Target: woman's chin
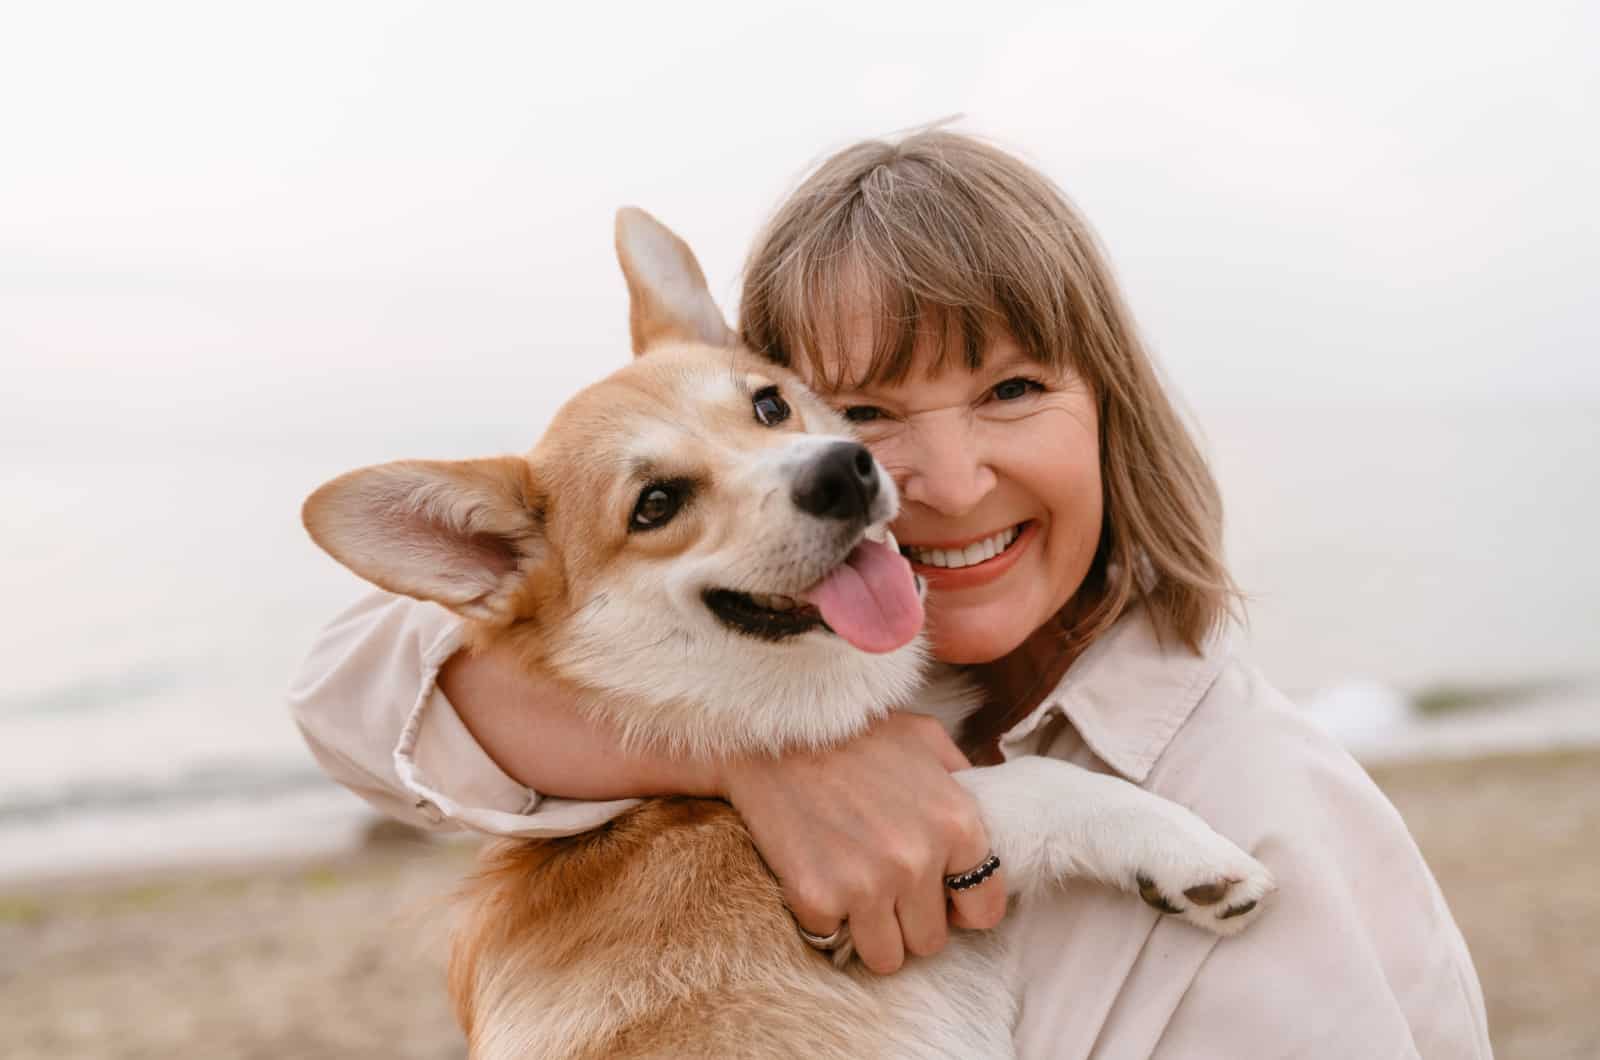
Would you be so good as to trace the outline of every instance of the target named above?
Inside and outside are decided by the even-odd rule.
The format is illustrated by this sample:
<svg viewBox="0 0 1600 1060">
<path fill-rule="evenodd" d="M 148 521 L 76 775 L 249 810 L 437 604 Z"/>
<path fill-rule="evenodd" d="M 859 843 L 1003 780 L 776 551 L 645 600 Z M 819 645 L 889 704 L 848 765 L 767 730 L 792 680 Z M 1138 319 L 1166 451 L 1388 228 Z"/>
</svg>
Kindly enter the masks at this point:
<svg viewBox="0 0 1600 1060">
<path fill-rule="evenodd" d="M 971 665 L 992 662 L 1009 654 L 1026 639 L 1031 630 L 1018 628 L 1013 630 L 1010 622 L 992 623 L 971 620 L 968 616 L 951 616 L 942 618 L 936 612 L 930 613 L 927 627 L 934 657 L 944 663 L 955 665 Z"/>
</svg>

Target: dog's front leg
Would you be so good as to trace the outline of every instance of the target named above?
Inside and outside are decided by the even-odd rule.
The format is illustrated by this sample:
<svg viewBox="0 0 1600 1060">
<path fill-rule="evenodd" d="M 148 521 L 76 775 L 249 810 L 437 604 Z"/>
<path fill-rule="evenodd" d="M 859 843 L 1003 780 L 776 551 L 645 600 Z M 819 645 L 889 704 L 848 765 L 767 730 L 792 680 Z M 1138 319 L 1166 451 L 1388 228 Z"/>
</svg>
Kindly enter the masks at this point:
<svg viewBox="0 0 1600 1060">
<path fill-rule="evenodd" d="M 1259 915 L 1259 901 L 1276 887 L 1266 868 L 1213 830 L 1191 811 L 1127 782 L 1049 758 L 1026 756 L 997 766 L 974 768 L 954 774 L 976 797 L 1012 894 L 1027 893 L 1068 877 L 1088 877 L 1137 895 L 1159 911 L 1175 914 L 1215 934 L 1233 935 Z"/>
</svg>

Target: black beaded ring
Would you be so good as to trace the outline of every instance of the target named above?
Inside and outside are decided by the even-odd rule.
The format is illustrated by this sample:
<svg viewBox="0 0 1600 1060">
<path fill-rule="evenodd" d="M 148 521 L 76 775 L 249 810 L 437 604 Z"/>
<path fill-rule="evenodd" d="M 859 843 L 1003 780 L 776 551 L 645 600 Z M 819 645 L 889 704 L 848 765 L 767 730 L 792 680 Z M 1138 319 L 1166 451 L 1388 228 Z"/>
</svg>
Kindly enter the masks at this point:
<svg viewBox="0 0 1600 1060">
<path fill-rule="evenodd" d="M 1000 858 L 995 853 L 990 853 L 978 866 L 966 872 L 944 877 L 944 884 L 949 890 L 960 891 L 976 887 L 989 879 L 1000 866 Z"/>
</svg>

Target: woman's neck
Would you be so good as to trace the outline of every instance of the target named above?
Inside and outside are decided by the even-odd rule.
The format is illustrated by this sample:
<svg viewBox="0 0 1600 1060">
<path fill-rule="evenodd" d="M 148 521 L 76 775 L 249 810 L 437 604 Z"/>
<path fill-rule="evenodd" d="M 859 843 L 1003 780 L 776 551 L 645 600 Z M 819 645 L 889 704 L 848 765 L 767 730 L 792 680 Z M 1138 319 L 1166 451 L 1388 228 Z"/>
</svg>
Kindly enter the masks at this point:
<svg viewBox="0 0 1600 1060">
<path fill-rule="evenodd" d="M 964 749 L 977 765 L 999 762 L 998 742 L 1003 735 L 1033 712 L 1058 685 L 1085 645 L 1072 635 L 1086 609 L 1075 599 L 1031 634 L 1020 646 L 998 660 L 969 667 L 965 671 L 982 689 L 985 706 L 967 719 L 961 736 Z"/>
</svg>

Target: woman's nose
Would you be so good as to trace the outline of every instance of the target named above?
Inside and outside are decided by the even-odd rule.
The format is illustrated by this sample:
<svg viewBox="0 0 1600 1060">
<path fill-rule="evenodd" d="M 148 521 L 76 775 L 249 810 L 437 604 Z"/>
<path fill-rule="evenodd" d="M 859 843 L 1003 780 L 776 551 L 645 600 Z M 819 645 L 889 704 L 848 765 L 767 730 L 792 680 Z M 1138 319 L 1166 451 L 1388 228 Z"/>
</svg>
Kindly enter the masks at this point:
<svg viewBox="0 0 1600 1060">
<path fill-rule="evenodd" d="M 995 486 L 996 478 L 984 457 L 969 416 L 964 410 L 948 410 L 945 415 L 920 423 L 899 456 L 903 477 L 901 489 L 903 498 L 950 516 L 963 515 L 977 506 Z"/>
</svg>

